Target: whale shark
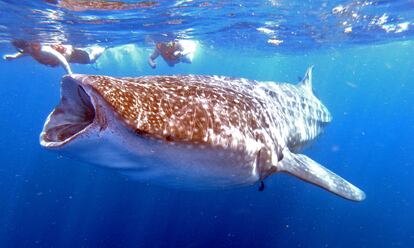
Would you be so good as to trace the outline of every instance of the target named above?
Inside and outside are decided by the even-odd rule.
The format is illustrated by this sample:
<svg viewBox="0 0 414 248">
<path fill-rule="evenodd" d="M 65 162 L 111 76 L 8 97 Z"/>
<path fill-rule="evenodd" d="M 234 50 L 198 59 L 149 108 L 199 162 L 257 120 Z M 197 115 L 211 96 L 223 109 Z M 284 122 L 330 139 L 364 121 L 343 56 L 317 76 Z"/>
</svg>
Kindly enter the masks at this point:
<svg viewBox="0 0 414 248">
<path fill-rule="evenodd" d="M 263 180 L 276 173 L 287 173 L 349 200 L 360 201 L 365 198 L 365 193 L 347 181 L 300 152 L 303 148 L 317 137 L 332 119 L 330 112 L 314 94 L 312 88 L 312 67 L 310 67 L 299 84 L 267 82 L 221 76 L 191 75 L 125 77 L 119 78 L 107 76 L 74 74 L 63 76 L 61 83 L 61 97 L 60 102 L 47 118 L 40 136 L 40 145 L 48 149 L 55 150 L 69 157 L 92 164 L 113 168 L 137 180 L 165 186 L 199 190 L 208 189 L 224 189 L 259 184 L 263 185 Z"/>
</svg>

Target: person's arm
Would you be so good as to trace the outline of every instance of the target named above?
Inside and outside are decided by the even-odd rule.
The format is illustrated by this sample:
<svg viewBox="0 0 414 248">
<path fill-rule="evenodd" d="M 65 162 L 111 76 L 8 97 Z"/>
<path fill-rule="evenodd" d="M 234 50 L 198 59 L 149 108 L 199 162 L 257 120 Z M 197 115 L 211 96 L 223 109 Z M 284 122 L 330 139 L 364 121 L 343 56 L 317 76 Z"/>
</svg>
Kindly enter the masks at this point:
<svg viewBox="0 0 414 248">
<path fill-rule="evenodd" d="M 178 57 L 185 55 L 181 52 L 183 51 L 178 50 L 176 51 L 174 51 L 173 55 L 177 57 Z"/>
<path fill-rule="evenodd" d="M 188 40 L 182 40 L 178 42 L 178 49 L 176 50 L 180 51 L 179 55 L 186 56 L 192 54 L 194 54 L 196 50 L 196 44 L 194 41 Z"/>
<path fill-rule="evenodd" d="M 181 62 L 190 63 L 192 62 L 196 48 L 196 43 L 193 41 L 185 40 L 181 40 L 183 41 L 179 41 L 177 47 L 177 51 L 174 52 L 174 55 L 179 57 Z"/>
<path fill-rule="evenodd" d="M 8 55 L 4 55 L 3 58 L 3 59 L 8 60 L 13 60 L 21 57 L 25 55 L 25 53 L 21 52 L 16 52 L 18 53 Z"/>
<path fill-rule="evenodd" d="M 71 68 L 70 67 L 65 57 L 60 53 L 51 47 L 49 46 L 42 46 L 41 51 L 42 52 L 50 56 L 52 56 L 56 58 L 61 64 L 65 70 L 67 74 L 72 74 Z"/>
<path fill-rule="evenodd" d="M 160 55 L 159 50 L 158 52 L 158 48 L 155 48 L 152 54 L 149 56 L 148 61 L 148 62 L 152 68 L 155 68 L 156 66 L 156 64 L 154 60 Z"/>
<path fill-rule="evenodd" d="M 180 62 L 191 63 L 193 59 L 194 53 L 194 52 L 188 49 L 183 49 L 181 50 L 175 51 L 174 54 L 175 56 L 179 57 Z"/>
</svg>

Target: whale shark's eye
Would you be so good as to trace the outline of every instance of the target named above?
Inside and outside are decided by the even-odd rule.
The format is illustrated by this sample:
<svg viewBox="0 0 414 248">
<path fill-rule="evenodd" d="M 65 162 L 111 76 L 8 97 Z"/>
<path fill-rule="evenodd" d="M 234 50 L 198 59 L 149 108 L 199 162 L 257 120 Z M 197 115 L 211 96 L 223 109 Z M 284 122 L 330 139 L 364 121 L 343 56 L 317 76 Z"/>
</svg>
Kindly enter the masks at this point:
<svg viewBox="0 0 414 248">
<path fill-rule="evenodd" d="M 90 98 L 83 88 L 74 82 L 65 82 L 62 86 L 62 96 L 60 104 L 55 109 L 50 116 L 48 122 L 46 123 L 42 137 L 43 141 L 50 143 L 59 142 L 63 142 L 75 136 L 91 124 L 95 118 L 95 110 Z"/>
</svg>

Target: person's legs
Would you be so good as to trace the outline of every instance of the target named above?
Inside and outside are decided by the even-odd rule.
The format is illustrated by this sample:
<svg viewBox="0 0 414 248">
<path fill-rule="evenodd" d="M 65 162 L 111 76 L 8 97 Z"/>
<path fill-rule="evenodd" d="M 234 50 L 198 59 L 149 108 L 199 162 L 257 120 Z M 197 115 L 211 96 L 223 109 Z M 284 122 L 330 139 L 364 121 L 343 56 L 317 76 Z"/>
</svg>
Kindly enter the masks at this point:
<svg viewBox="0 0 414 248">
<path fill-rule="evenodd" d="M 105 48 L 100 46 L 95 45 L 84 49 L 84 50 L 88 52 L 90 60 L 90 63 L 94 63 L 103 53 L 105 50 Z"/>
<path fill-rule="evenodd" d="M 90 58 L 88 52 L 84 51 L 85 50 L 75 48 L 72 53 L 70 57 L 69 63 L 70 62 L 71 63 L 88 64 L 90 63 Z"/>
<path fill-rule="evenodd" d="M 98 46 L 91 46 L 93 47 L 81 48 L 83 49 L 77 48 L 75 48 L 72 54 L 70 61 L 71 63 L 88 64 L 94 63 L 105 50 L 105 48 Z"/>
</svg>

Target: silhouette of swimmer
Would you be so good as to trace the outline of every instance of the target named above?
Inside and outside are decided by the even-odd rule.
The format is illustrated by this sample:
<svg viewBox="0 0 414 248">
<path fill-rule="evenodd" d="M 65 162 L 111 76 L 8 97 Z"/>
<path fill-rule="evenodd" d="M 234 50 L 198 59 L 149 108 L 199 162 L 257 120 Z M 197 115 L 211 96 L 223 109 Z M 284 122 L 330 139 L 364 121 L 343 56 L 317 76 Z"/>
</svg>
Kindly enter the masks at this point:
<svg viewBox="0 0 414 248">
<path fill-rule="evenodd" d="M 46 2 L 57 5 L 59 7 L 74 11 L 78 11 L 101 10 L 105 11 L 112 10 L 131 10 L 141 8 L 146 8 L 158 5 L 157 2 L 148 1 L 144 1 L 136 3 L 129 3 L 117 1 L 110 1 L 96 0 L 92 1 L 80 0 L 43 0 Z"/>
<path fill-rule="evenodd" d="M 152 54 L 148 57 L 148 62 L 152 68 L 156 67 L 155 59 L 161 54 L 162 57 L 169 66 L 173 66 L 178 63 L 182 62 L 187 63 L 191 63 L 194 57 L 194 54 L 196 50 L 196 42 L 189 40 L 179 40 L 165 43 L 157 43 L 155 48 Z"/>
<path fill-rule="evenodd" d="M 55 44 L 47 45 L 36 42 L 32 42 L 21 40 L 13 40 L 12 45 L 19 51 L 15 54 L 5 55 L 2 57 L 7 60 L 13 60 L 21 57 L 27 55 L 31 56 L 40 63 L 49 66 L 54 67 L 62 65 L 65 70 L 67 74 L 73 74 L 68 63 L 89 64 L 94 63 L 105 50 L 105 48 L 98 46 L 93 46 L 85 48 L 75 48 L 70 45 Z"/>
</svg>

